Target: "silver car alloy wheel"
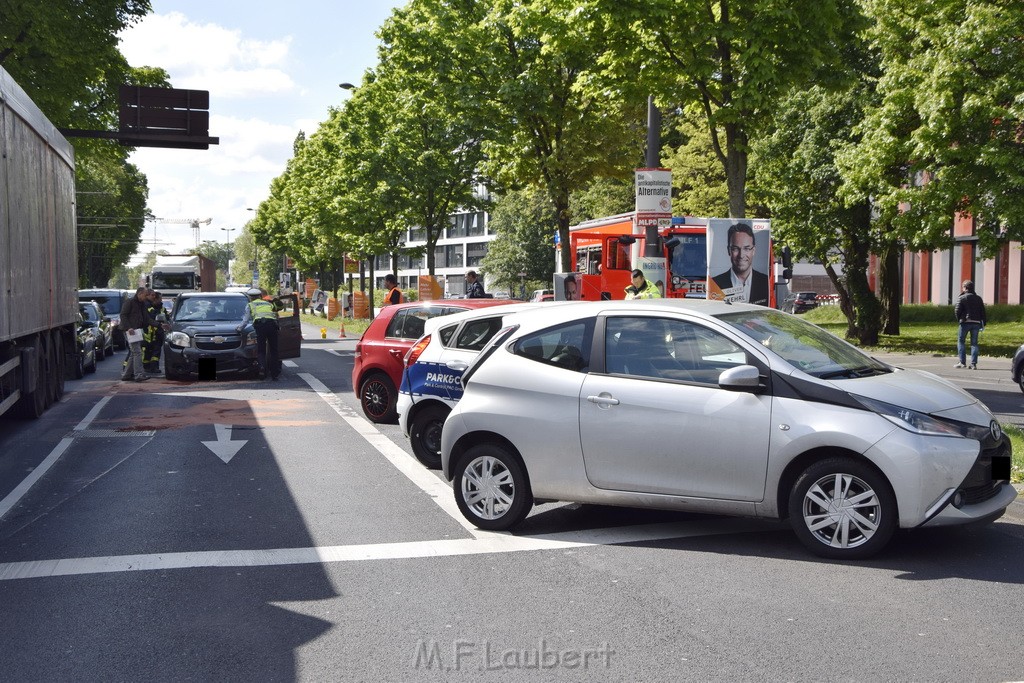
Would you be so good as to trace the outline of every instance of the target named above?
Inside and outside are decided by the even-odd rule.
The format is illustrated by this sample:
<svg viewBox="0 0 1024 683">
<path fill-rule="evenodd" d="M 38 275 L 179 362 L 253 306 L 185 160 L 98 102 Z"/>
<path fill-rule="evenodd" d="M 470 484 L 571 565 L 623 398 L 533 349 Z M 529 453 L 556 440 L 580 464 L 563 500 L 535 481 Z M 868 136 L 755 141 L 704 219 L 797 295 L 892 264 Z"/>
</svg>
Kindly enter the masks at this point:
<svg viewBox="0 0 1024 683">
<path fill-rule="evenodd" d="M 500 460 L 491 456 L 481 456 L 470 462 L 466 468 L 462 478 L 461 487 L 462 498 L 474 515 L 486 520 L 496 520 L 504 516 L 515 501 L 516 489 L 512 473 Z"/>
<path fill-rule="evenodd" d="M 817 540 L 828 546 L 838 548 L 854 548 L 867 543 L 877 531 L 882 512 L 882 506 L 874 490 L 863 480 L 850 474 L 834 473 L 820 478 L 807 490 L 802 503 L 803 516 L 806 527 Z"/>
</svg>

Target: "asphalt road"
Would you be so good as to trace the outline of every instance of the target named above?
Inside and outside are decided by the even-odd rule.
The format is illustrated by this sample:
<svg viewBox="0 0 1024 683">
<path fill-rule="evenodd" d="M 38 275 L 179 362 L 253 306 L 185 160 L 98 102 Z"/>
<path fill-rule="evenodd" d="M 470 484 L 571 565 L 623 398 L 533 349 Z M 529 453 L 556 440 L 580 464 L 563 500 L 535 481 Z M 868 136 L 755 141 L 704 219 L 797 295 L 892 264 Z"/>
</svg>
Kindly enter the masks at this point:
<svg viewBox="0 0 1024 683">
<path fill-rule="evenodd" d="M 69 394 L 37 422 L 0 424 L 0 679 L 16 681 L 115 680 L 176 681 L 591 680 L 614 681 L 745 680 L 864 680 L 999 681 L 1024 679 L 1017 641 L 1024 593 L 1024 508 L 1018 501 L 999 522 L 981 527 L 900 532 L 887 552 L 868 562 L 830 563 L 808 555 L 784 523 L 565 504 L 540 505 L 515 535 L 480 532 L 461 519 L 447 484 L 417 464 L 396 425 L 371 425 L 362 418 L 349 382 L 355 338 L 324 340 L 310 327 L 301 358 L 286 368 L 282 382 L 119 383 L 115 359 L 104 361 L 96 374 L 69 384 Z M 992 384 L 981 382 L 987 363 L 963 385 L 994 400 L 1020 401 L 1017 387 L 992 374 Z"/>
</svg>

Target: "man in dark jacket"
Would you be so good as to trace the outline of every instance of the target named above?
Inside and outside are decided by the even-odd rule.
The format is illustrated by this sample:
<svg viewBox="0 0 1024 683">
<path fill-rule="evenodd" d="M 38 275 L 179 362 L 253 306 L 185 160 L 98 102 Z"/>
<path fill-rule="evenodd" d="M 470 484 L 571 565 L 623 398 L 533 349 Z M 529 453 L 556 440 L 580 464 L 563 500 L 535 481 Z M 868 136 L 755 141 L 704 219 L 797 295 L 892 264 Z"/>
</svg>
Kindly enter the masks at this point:
<svg viewBox="0 0 1024 683">
<path fill-rule="evenodd" d="M 145 331 L 153 324 L 148 309 L 148 303 L 147 289 L 139 286 L 134 296 L 130 298 L 123 304 L 120 314 L 120 325 L 126 330 L 126 337 L 129 347 L 129 356 L 121 380 L 133 379 L 138 382 L 144 381 L 151 378 L 144 372 L 142 343 Z"/>
<path fill-rule="evenodd" d="M 471 270 L 466 273 L 467 289 L 466 298 L 489 298 L 485 293 L 483 285 L 479 280 L 477 274 L 474 270 Z"/>
<path fill-rule="evenodd" d="M 979 352 L 978 340 L 980 331 L 984 329 L 987 320 L 985 304 L 980 296 L 975 293 L 974 283 L 970 280 L 965 280 L 962 284 L 962 292 L 955 305 L 955 314 L 959 323 L 958 338 L 958 351 L 959 361 L 954 367 L 964 369 L 966 357 L 966 335 L 970 333 L 971 345 L 971 358 L 970 369 L 976 369 Z"/>
</svg>

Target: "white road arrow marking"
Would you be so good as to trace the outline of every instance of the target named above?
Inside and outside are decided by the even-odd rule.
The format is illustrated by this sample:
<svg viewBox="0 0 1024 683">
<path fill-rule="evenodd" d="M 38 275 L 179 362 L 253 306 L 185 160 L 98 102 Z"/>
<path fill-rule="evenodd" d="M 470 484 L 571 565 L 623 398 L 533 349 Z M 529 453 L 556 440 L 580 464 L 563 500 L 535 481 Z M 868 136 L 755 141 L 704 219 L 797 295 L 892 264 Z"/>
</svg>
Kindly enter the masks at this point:
<svg viewBox="0 0 1024 683">
<path fill-rule="evenodd" d="M 203 441 L 202 443 L 224 462 L 228 463 L 247 442 L 247 440 L 231 441 L 231 431 L 232 427 L 228 425 L 214 424 L 217 441 Z"/>
</svg>

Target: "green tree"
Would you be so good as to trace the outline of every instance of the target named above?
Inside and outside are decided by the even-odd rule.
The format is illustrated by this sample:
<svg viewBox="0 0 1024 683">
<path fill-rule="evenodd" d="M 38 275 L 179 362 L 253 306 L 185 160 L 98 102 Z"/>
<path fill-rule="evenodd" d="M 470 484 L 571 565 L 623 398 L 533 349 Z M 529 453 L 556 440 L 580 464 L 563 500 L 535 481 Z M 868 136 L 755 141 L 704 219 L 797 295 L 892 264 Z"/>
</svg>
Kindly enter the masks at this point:
<svg viewBox="0 0 1024 683">
<path fill-rule="evenodd" d="M 1024 5 L 1020 1 L 944 0 L 923 4 L 904 0 L 865 0 L 865 7 L 875 22 L 870 36 L 879 53 L 883 70 L 877 86 L 881 101 L 863 123 L 864 141 L 847 162 L 849 173 L 870 188 L 878 211 L 890 216 L 895 233 L 906 247 L 914 250 L 949 245 L 951 217 L 958 213 L 975 215 L 981 225 L 978 234 L 982 254 L 991 256 L 1002 239 L 1024 239 L 1024 142 L 1020 133 L 1024 122 L 1024 74 L 1020 68 L 1024 54 Z M 895 164 L 901 165 L 898 176 L 885 172 Z"/>
<path fill-rule="evenodd" d="M 568 244 L 570 193 L 586 186 L 595 177 L 613 174 L 639 155 L 636 128 L 639 112 L 608 93 L 593 93 L 584 88 L 606 39 L 602 24 L 574 21 L 577 3 L 571 0 L 492 0 L 454 3 L 443 0 L 413 0 L 394 15 L 393 30 L 404 35 L 401 53 L 394 55 L 395 66 L 410 74 L 427 67 L 434 82 L 462 102 L 474 105 L 466 113 L 484 135 L 484 172 L 502 191 L 532 184 L 544 190 L 556 214 L 562 243 Z M 563 268 L 568 269 L 571 256 L 566 248 L 562 254 Z"/>
<path fill-rule="evenodd" d="M 633 211 L 635 207 L 635 190 L 632 169 L 627 177 L 601 177 L 594 180 L 585 187 L 572 193 L 570 197 L 570 212 L 575 223 Z"/>
<path fill-rule="evenodd" d="M 125 263 L 136 252 L 143 233 L 145 220 L 151 217 L 146 207 L 148 196 L 147 178 L 133 165 L 106 154 L 94 154 L 78 157 L 76 165 L 78 244 L 78 267 L 80 286 L 85 287 L 106 287 L 116 267 Z"/>
<path fill-rule="evenodd" d="M 48 0 L 44 3 L 33 0 L 5 0 L 0 5 L 0 63 L 56 125 L 62 127 L 94 128 L 100 125 L 112 128 L 109 124 L 117 121 L 117 93 L 120 84 L 133 82 L 130 69 L 118 48 L 118 34 L 151 11 L 149 0 Z"/>
<path fill-rule="evenodd" d="M 576 14 L 577 22 L 602 23 L 610 34 L 602 60 L 604 76 L 631 100 L 653 95 L 669 108 L 699 105 L 715 154 L 722 166 L 728 187 L 730 217 L 745 217 L 747 208 L 746 191 L 749 143 L 772 114 L 780 98 L 793 89 L 812 83 L 826 84 L 844 79 L 842 50 L 864 24 L 855 0 L 825 0 L 809 3 L 799 0 L 765 0 L 755 3 L 694 0 L 586 0 Z M 596 86 L 609 88 L 602 80 Z"/>
<path fill-rule="evenodd" d="M 427 272 L 435 274 L 435 246 L 447 226 L 449 215 L 461 210 L 475 210 L 486 205 L 481 190 L 482 130 L 471 117 L 477 104 L 465 98 L 463 88 L 435 76 L 445 65 L 447 58 L 432 51 L 422 56 L 432 60 L 415 69 L 405 68 L 420 50 L 416 40 L 407 41 L 407 23 L 398 11 L 381 29 L 381 63 L 376 71 L 355 94 L 355 98 L 364 98 L 381 114 L 377 136 L 360 136 L 367 148 L 358 151 L 376 156 L 393 192 L 396 212 L 405 224 L 421 228 L 424 232 Z"/>
<path fill-rule="evenodd" d="M 555 268 L 555 252 L 553 239 L 557 226 L 557 221 L 548 196 L 536 189 L 509 192 L 497 201 L 490 216 L 490 227 L 497 233 L 497 237 L 489 243 L 488 252 L 481 263 L 495 285 L 513 293 L 534 283 L 542 283 L 544 288 L 549 288 Z"/>
<path fill-rule="evenodd" d="M 808 259 L 822 264 L 839 295 L 839 304 L 847 320 L 847 336 L 865 345 L 877 345 L 881 322 L 881 305 L 867 284 L 868 257 L 882 241 L 877 224 L 872 225 L 869 197 L 849 187 L 835 158 L 860 140 L 850 122 L 859 121 L 863 115 L 863 104 L 868 98 L 862 90 L 830 93 L 818 87 L 796 92 L 779 102 L 771 133 L 760 136 L 752 149 L 759 173 L 751 186 L 751 195 L 763 199 L 771 209 L 773 240 L 791 247 L 794 259 Z"/>
<path fill-rule="evenodd" d="M 149 0 L 54 0 L 40 3 L 32 0 L 6 0 L 0 4 L 0 66 L 7 70 L 53 123 L 60 128 L 83 130 L 115 130 L 119 123 L 119 87 L 124 84 L 166 86 L 169 78 L 164 70 L 151 67 L 130 67 L 118 48 L 118 33 L 150 12 Z M 71 137 L 76 152 L 77 215 L 79 219 L 79 270 L 81 283 L 101 287 L 113 276 L 114 269 L 125 262 L 140 244 L 148 194 L 145 175 L 127 161 L 131 149 L 111 141 Z"/>
<path fill-rule="evenodd" d="M 679 216 L 726 216 L 729 210 L 729 194 L 724 169 L 715 152 L 712 138 L 707 127 L 707 122 L 700 108 L 691 105 L 681 110 L 678 116 L 673 118 L 679 144 L 674 147 L 667 145 L 663 147 L 662 160 L 665 166 L 672 169 L 673 197 L 673 214 Z"/>
</svg>

